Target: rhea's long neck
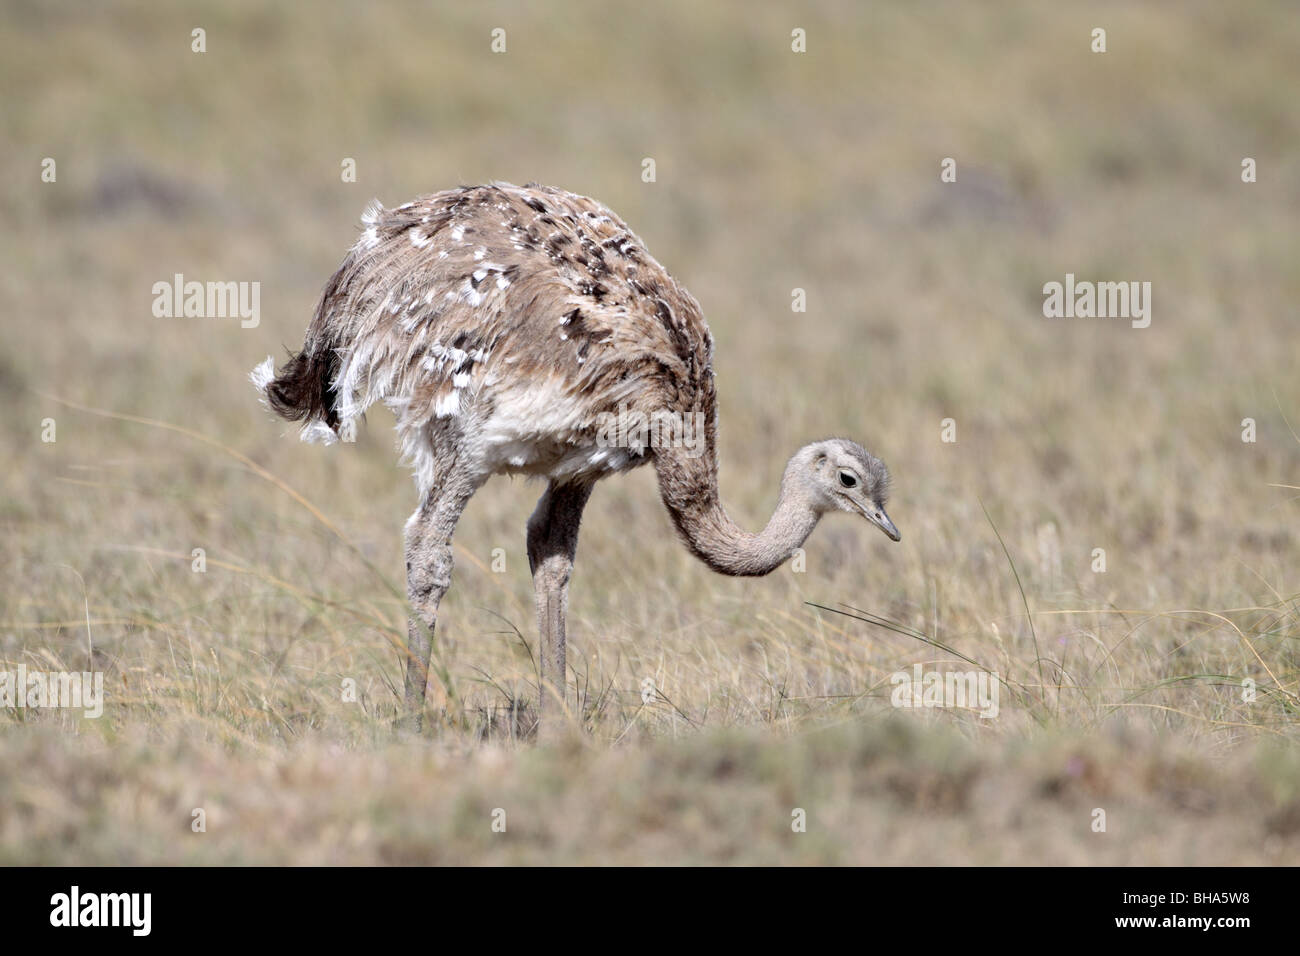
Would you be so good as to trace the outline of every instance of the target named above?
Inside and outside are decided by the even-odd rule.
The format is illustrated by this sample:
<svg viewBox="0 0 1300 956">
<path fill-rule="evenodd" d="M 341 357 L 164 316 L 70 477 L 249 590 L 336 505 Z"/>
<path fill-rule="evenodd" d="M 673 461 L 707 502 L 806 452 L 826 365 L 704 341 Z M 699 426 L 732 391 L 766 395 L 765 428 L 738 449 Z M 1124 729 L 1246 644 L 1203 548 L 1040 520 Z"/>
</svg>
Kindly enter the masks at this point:
<svg viewBox="0 0 1300 956">
<path fill-rule="evenodd" d="M 786 560 L 803 544 L 817 523 L 818 517 L 797 492 L 793 482 L 783 479 L 780 500 L 763 531 L 752 533 L 741 529 L 732 520 L 721 503 L 718 491 L 716 458 L 711 433 L 702 454 L 692 458 L 682 447 L 657 448 L 655 461 L 662 498 L 677 529 L 689 549 L 715 571 L 732 576 L 761 576 L 771 572 Z"/>
</svg>

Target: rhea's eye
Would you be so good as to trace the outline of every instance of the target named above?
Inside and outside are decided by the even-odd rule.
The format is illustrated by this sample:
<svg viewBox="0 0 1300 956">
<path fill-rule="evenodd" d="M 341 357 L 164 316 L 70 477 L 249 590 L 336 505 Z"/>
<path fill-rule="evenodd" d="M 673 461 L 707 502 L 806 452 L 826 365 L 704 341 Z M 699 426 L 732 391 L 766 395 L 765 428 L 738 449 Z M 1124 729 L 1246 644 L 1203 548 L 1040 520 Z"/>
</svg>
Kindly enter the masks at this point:
<svg viewBox="0 0 1300 956">
<path fill-rule="evenodd" d="M 846 488 L 852 488 L 857 486 L 857 478 L 851 473 L 843 471 L 839 473 L 839 479 L 842 486 Z"/>
</svg>

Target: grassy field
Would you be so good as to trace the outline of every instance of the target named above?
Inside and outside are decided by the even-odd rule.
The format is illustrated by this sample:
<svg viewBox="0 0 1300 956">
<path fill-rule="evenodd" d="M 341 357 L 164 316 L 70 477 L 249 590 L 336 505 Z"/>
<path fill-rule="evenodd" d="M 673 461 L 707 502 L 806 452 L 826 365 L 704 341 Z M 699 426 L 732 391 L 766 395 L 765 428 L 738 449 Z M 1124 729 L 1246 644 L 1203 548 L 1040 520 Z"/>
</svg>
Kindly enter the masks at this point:
<svg viewBox="0 0 1300 956">
<path fill-rule="evenodd" d="M 0 496 L 0 670 L 102 671 L 104 715 L 0 706 L 0 863 L 1300 863 L 1300 532 L 1300 378 L 1296 374 L 1300 185 L 1300 18 L 1274 3 L 735 4 L 325 4 L 267 9 L 245 3 L 5 3 L 0 48 L 5 349 L 0 350 L 0 432 L 10 453 Z M 297 347 L 322 285 L 354 240 L 364 205 L 491 179 L 545 182 L 599 198 L 621 214 L 703 306 L 716 339 L 723 500 L 748 528 L 767 520 L 786 458 L 803 442 L 836 434 L 858 439 L 890 464 L 901 545 L 850 519 L 825 521 L 807 544 L 806 565 L 752 581 L 714 576 L 675 542 L 650 469 L 599 486 L 587 511 L 570 602 L 570 699 L 587 729 L 581 741 L 546 749 L 522 739 L 536 698 L 535 631 L 523 528 L 541 487 L 497 478 L 476 495 L 459 528 L 456 579 L 442 606 L 430 725 L 419 740 L 395 736 L 405 622 L 401 527 L 416 501 L 385 410 L 373 409 L 355 445 L 307 446 L 258 404 L 246 374 L 264 356 Z M 891 707 L 891 674 L 922 668 L 996 671 L 1005 682 L 999 715 Z M 1065 278 L 1152 283 L 1150 328 L 1111 318 L 1045 319 L 1042 285 Z M 153 285 L 186 279 L 260 283 L 260 319 L 155 317 Z M 1107 53 L 1090 52 L 1092 28 L 1107 29 Z M 819 608 L 868 610 L 884 626 Z M 939 181 L 944 157 L 956 160 L 957 182 Z M 806 30 L 807 53 L 791 52 L 792 29 Z"/>
</svg>

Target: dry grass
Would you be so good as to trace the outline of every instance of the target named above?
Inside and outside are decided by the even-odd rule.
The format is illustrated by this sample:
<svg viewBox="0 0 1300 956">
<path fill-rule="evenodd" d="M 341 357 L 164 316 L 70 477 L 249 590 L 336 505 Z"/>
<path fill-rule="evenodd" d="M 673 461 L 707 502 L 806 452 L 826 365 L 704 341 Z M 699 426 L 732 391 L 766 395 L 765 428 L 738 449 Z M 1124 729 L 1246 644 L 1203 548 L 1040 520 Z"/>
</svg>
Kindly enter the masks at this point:
<svg viewBox="0 0 1300 956">
<path fill-rule="evenodd" d="M 1300 22 L 1267 4 L 1034 4 L 952 4 L 893 10 L 829 3 L 802 10 L 688 3 L 619 8 L 332 6 L 297 13 L 240 3 L 171 8 L 8 3 L 0 60 L 11 168 L 0 187 L 7 304 L 0 430 L 17 457 L 0 494 L 0 668 L 103 669 L 110 702 L 102 719 L 0 709 L 0 862 L 703 861 L 1206 863 L 1297 858 L 1300 589 L 1297 585 L 1300 386 L 1295 374 L 1300 136 L 1292 103 Z M 673 540 L 649 471 L 598 488 L 585 522 L 571 604 L 572 694 L 590 734 L 581 747 L 539 752 L 514 740 L 511 710 L 533 701 L 533 620 L 522 527 L 540 488 L 498 479 L 477 495 L 460 527 L 457 575 L 440 617 L 434 728 L 419 742 L 392 740 L 404 621 L 400 531 L 414 494 L 393 453 L 389 415 L 376 410 L 355 446 L 302 446 L 259 408 L 244 376 L 268 352 L 295 344 L 369 197 L 393 203 L 452 183 L 493 179 L 546 181 L 598 197 L 620 212 L 703 304 L 717 338 L 723 495 L 742 524 L 764 521 L 786 456 L 804 441 L 834 433 L 861 439 L 892 466 L 900 546 L 849 520 L 825 522 L 808 544 L 807 570 L 748 582 L 713 577 Z M 888 676 L 913 665 L 967 667 L 966 657 L 1014 682 L 998 716 L 893 714 Z M 1153 325 L 1042 318 L 1040 287 L 1065 275 L 1153 282 Z M 262 322 L 153 318 L 151 285 L 173 276 L 262 282 Z M 867 607 L 906 634 L 814 608 Z M 1093 25 L 1107 26 L 1111 53 L 1086 52 Z M 793 806 L 810 810 L 809 833 L 790 840 Z M 493 839 L 493 807 L 508 809 L 511 839 Z M 487 52 L 491 27 L 508 28 L 508 54 Z M 809 30 L 809 54 L 787 52 L 794 25 Z M 958 184 L 938 183 L 941 157 L 958 158 Z M 195 806 L 211 809 L 208 834 L 188 833 Z M 192 27 L 208 29 L 208 54 L 188 52 Z M 1240 183 L 1241 157 L 1258 159 L 1259 183 Z M 42 157 L 57 158 L 58 183 L 38 182 Z M 1089 830 L 1091 808 L 1108 809 L 1110 833 Z M 342 158 L 357 159 L 359 184 L 338 181 Z M 809 312 L 790 313 L 791 288 L 807 289 Z M 640 182 L 641 157 L 657 159 L 658 183 Z M 1258 421 L 1257 443 L 1239 440 L 1244 417 Z M 959 441 L 940 442 L 940 420 L 952 417 Z M 192 548 L 206 550 L 207 573 L 191 572 Z M 1106 549 L 1107 573 L 1092 573 L 1092 549 Z M 57 442 L 40 441 L 44 418 L 57 419 Z"/>
</svg>

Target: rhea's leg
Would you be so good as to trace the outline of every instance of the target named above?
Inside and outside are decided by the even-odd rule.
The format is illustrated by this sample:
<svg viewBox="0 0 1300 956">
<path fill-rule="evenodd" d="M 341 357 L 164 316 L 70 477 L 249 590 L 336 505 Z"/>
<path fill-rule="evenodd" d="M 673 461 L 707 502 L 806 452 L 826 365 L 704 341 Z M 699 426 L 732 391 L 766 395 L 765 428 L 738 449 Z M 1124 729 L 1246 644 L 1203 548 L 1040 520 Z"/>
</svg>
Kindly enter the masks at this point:
<svg viewBox="0 0 1300 956">
<path fill-rule="evenodd" d="M 592 490 L 589 484 L 552 484 L 542 496 L 527 524 L 527 549 L 533 578 L 540 637 L 539 655 L 540 661 L 539 687 L 538 734 L 542 739 L 554 739 L 562 735 L 568 712 L 566 704 L 566 640 L 565 623 L 568 587 L 575 554 L 582 512 Z"/>
<path fill-rule="evenodd" d="M 405 547 L 408 601 L 410 608 L 404 702 L 406 711 L 400 723 L 407 729 L 418 732 L 421 728 L 434 630 L 440 601 L 450 585 L 453 563 L 451 538 L 469 495 L 465 493 L 433 489 L 407 522 L 405 530 Z"/>
</svg>

